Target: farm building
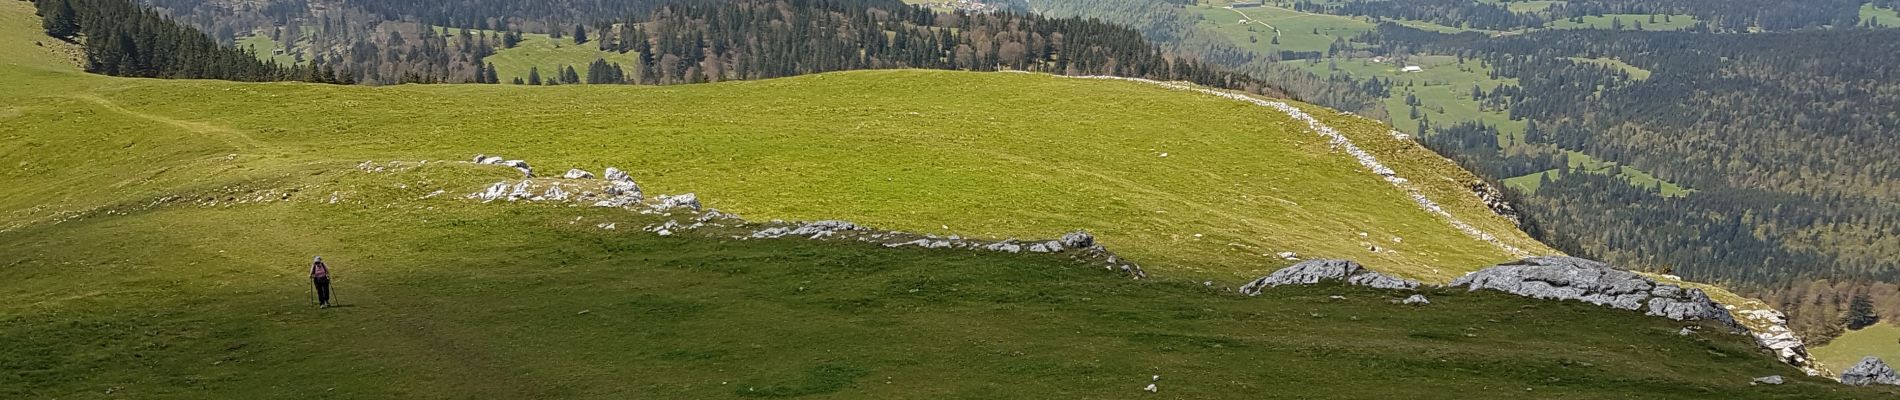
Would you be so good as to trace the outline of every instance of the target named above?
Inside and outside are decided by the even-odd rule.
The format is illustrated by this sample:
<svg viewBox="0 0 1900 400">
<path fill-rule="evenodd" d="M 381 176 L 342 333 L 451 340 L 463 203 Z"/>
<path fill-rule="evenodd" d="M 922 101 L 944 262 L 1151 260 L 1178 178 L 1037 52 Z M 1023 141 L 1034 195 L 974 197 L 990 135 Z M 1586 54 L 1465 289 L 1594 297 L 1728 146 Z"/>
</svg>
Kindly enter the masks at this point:
<svg viewBox="0 0 1900 400">
<path fill-rule="evenodd" d="M 1229 5 L 1230 8 L 1251 8 L 1260 7 L 1263 5 L 1263 1 L 1243 1 L 1239 2 L 1234 2 Z"/>
<path fill-rule="evenodd" d="M 1421 72 L 1425 69 L 1419 66 L 1411 66 L 1409 65 L 1402 68 L 1401 71 L 1406 73 L 1417 72 Z"/>
</svg>

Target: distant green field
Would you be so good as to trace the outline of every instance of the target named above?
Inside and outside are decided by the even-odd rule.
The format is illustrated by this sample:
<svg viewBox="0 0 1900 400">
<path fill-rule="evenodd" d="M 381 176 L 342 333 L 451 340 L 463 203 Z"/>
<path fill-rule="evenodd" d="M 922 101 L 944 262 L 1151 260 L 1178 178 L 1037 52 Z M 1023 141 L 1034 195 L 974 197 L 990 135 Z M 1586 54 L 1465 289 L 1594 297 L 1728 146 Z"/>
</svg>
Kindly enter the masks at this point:
<svg viewBox="0 0 1900 400">
<path fill-rule="evenodd" d="M 1478 60 L 1468 60 L 1461 64 L 1454 56 L 1417 56 L 1407 60 L 1376 63 L 1363 59 L 1312 62 L 1302 61 L 1289 61 L 1282 64 L 1300 67 L 1324 76 L 1332 73 L 1331 68 L 1335 67 L 1360 79 L 1383 77 L 1394 80 L 1393 94 L 1386 99 L 1386 107 L 1396 129 L 1417 135 L 1418 120 L 1411 117 L 1404 97 L 1409 93 L 1417 97 L 1422 104 L 1420 108 L 1422 116 L 1429 118 L 1437 125 L 1448 125 L 1462 121 L 1482 121 L 1487 124 L 1500 127 L 1501 143 L 1521 138 L 1525 122 L 1511 120 L 1503 110 L 1480 111 L 1477 103 L 1470 98 L 1471 89 L 1476 85 L 1489 92 L 1500 84 L 1517 85 L 1516 78 L 1491 79 L 1487 68 Z M 1425 68 L 1420 72 L 1405 73 L 1400 70 L 1405 64 Z"/>
<path fill-rule="evenodd" d="M 1661 196 L 1674 197 L 1687 195 L 1690 191 L 1676 184 L 1660 179 L 1649 173 L 1636 168 L 1611 162 L 1602 161 L 1583 153 L 1572 151 L 1566 151 L 1572 172 L 1578 172 L 1598 174 L 1614 174 L 1628 180 L 1631 185 L 1646 188 L 1658 188 Z M 1557 180 L 1564 178 L 1561 170 L 1552 170 L 1504 179 L 1505 184 L 1534 194 L 1541 186 L 1540 179 Z"/>
<path fill-rule="evenodd" d="M 1565 1 L 1545 0 L 1511 1 L 1483 0 L 1479 0 L 1487 3 L 1502 4 L 1506 5 L 1507 9 L 1514 12 L 1540 12 L 1548 10 L 1552 6 L 1566 3 Z"/>
<path fill-rule="evenodd" d="M 1224 8 L 1225 1 L 1215 5 L 1189 6 L 1189 10 L 1198 14 L 1201 18 L 1200 26 L 1218 32 L 1237 45 L 1265 53 L 1276 53 L 1280 51 L 1325 52 L 1337 38 L 1356 36 L 1374 29 L 1375 24 L 1351 17 L 1307 13 L 1271 6 L 1235 9 Z M 1280 35 L 1280 45 L 1271 44 L 1276 27 Z M 1242 20 L 1250 21 L 1243 24 Z"/>
<path fill-rule="evenodd" d="M 1876 25 L 1884 27 L 1900 27 L 1900 10 L 1876 8 L 1871 3 L 1862 5 L 1859 14 L 1859 18 L 1863 21 L 1871 21 Z"/>
<path fill-rule="evenodd" d="M 1877 356 L 1890 363 L 1900 361 L 1900 327 L 1886 323 L 1881 323 L 1858 330 L 1846 332 L 1825 345 L 1809 348 L 1811 355 L 1836 372 L 1849 368 L 1866 356 Z"/>
<path fill-rule="evenodd" d="M 572 37 L 566 36 L 560 39 L 554 39 L 545 34 L 525 33 L 520 43 L 515 47 L 500 50 L 483 60 L 494 65 L 501 82 L 507 83 L 518 77 L 526 81 L 532 69 L 538 68 L 542 79 L 558 78 L 560 69 L 572 66 L 583 79 L 588 75 L 589 64 L 601 58 L 611 63 L 619 63 L 627 74 L 634 75 L 639 67 L 638 53 L 623 53 L 600 50 L 596 41 L 577 45 Z"/>
<path fill-rule="evenodd" d="M 274 51 L 287 48 L 280 43 L 267 36 L 252 35 L 244 37 L 237 42 L 237 47 L 249 49 L 255 52 L 260 59 L 274 61 L 281 65 L 297 65 L 296 58 L 292 55 L 287 53 L 281 54 L 273 54 Z"/>
<path fill-rule="evenodd" d="M 1496 31 L 1473 28 L 1448 26 L 1426 21 L 1397 19 L 1389 21 L 1405 26 L 1417 29 L 1428 31 L 1451 34 L 1466 32 L 1480 32 L 1490 34 L 1500 33 Z"/>
<path fill-rule="evenodd" d="M 1572 57 L 1571 60 L 1582 62 L 1592 63 L 1617 68 L 1629 73 L 1632 79 L 1639 80 L 1646 80 L 1651 76 L 1652 72 L 1612 58 L 1582 58 Z"/>
<path fill-rule="evenodd" d="M 1635 14 L 1605 14 L 1607 15 L 1582 17 L 1581 23 L 1565 19 L 1559 19 L 1549 23 L 1548 28 L 1557 29 L 1609 29 L 1614 26 L 1616 21 L 1620 20 L 1625 30 L 1638 30 L 1637 23 L 1641 21 L 1641 29 L 1655 31 L 1681 30 L 1694 26 L 1698 21 L 1691 15 Z M 1655 22 L 1650 22 L 1653 16 Z"/>
</svg>

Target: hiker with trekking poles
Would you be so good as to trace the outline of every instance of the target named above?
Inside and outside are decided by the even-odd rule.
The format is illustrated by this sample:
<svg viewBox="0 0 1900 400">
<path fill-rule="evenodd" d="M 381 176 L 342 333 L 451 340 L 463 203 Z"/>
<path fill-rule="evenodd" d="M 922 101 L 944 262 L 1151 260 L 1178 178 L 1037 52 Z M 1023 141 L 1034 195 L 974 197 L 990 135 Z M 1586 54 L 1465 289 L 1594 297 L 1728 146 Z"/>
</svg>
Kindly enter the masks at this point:
<svg viewBox="0 0 1900 400">
<path fill-rule="evenodd" d="M 316 256 L 311 267 L 310 276 L 312 280 L 320 309 L 331 307 L 331 284 L 329 269 L 320 256 Z"/>
</svg>

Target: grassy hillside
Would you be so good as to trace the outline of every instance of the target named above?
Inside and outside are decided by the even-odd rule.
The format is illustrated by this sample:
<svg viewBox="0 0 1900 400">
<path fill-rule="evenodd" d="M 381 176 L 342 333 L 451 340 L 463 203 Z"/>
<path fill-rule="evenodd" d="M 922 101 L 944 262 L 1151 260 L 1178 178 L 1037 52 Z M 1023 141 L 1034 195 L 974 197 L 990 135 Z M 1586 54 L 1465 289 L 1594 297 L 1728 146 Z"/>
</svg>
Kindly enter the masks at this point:
<svg viewBox="0 0 1900 400">
<path fill-rule="evenodd" d="M 46 66 L 3 72 L 31 84 L 8 87 L 3 95 L 16 111 L 0 133 L 23 139 L 0 146 L 8 164 L 22 167 L 4 178 L 14 190 L 0 195 L 7 226 L 60 219 L 60 213 L 164 195 L 182 185 L 242 182 L 250 174 L 306 173 L 369 160 L 463 160 L 476 153 L 502 154 L 535 162 L 546 170 L 618 165 L 657 192 L 698 192 L 716 207 L 758 219 L 846 218 L 882 228 L 995 238 L 1045 236 L 1077 229 L 1091 230 L 1119 252 L 1154 269 L 1229 280 L 1250 278 L 1288 263 L 1273 254 L 1289 251 L 1308 257 L 1343 257 L 1423 279 L 1445 281 L 1461 272 L 1511 258 L 1496 247 L 1460 233 L 1286 115 L 1246 103 L 1132 83 L 1062 79 L 1039 75 L 906 71 L 872 71 L 677 87 L 517 87 L 509 85 L 420 85 L 372 88 L 315 85 L 109 79 Z M 1459 185 L 1475 178 L 1410 143 L 1391 139 L 1381 125 L 1369 124 L 1347 132 L 1413 181 L 1454 190 L 1435 191 L 1432 198 L 1465 221 L 1482 226 L 1519 248 L 1542 248 L 1487 211 Z"/>
<path fill-rule="evenodd" d="M 0 170 L 0 334 L 0 398 L 714 398 L 759 397 L 1102 398 L 1138 396 L 1156 374 L 1164 397 L 1407 398 L 1867 398 L 1893 394 L 1802 378 L 1774 388 L 1749 386 L 1751 376 L 1799 373 L 1764 356 L 1741 336 L 1713 333 L 1679 336 L 1681 324 L 1571 303 L 1539 302 L 1492 293 L 1430 292 L 1435 304 L 1422 308 L 1392 305 L 1398 293 L 1339 287 L 1290 288 L 1252 299 L 1232 294 L 1234 284 L 1285 262 L 1262 255 L 1277 251 L 1357 259 L 1389 271 L 1438 280 L 1509 256 L 1452 228 L 1282 114 L 1228 100 L 1135 84 L 1019 74 L 878 71 L 674 87 L 454 85 L 366 87 L 124 79 L 84 75 L 33 42 L 38 26 L 24 2 L 2 2 L 0 17 Z M 990 237 L 1043 237 L 1084 228 L 1161 279 L 1134 282 L 1056 257 L 890 249 L 851 244 L 660 237 L 631 230 L 657 218 L 621 210 L 465 201 L 458 196 L 515 173 L 448 161 L 377 174 L 356 169 L 365 160 L 460 160 L 480 152 L 526 158 L 548 174 L 571 168 L 627 167 L 651 192 L 698 192 L 710 205 L 757 219 L 847 218 L 878 227 Z M 1373 121 L 1303 106 L 1391 165 L 1454 215 L 1517 246 L 1543 250 L 1485 210 L 1460 186 L 1473 178 Z M 304 267 L 311 254 L 323 254 L 337 271 L 341 309 L 311 310 Z"/>
</svg>

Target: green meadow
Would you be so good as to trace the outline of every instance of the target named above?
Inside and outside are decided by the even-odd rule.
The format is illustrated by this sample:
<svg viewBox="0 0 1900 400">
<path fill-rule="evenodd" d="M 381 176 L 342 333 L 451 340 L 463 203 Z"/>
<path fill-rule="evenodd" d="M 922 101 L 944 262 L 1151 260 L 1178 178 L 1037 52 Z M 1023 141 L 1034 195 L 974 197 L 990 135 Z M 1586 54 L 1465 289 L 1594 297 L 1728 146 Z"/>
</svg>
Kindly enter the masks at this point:
<svg viewBox="0 0 1900 400">
<path fill-rule="evenodd" d="M 1859 19 L 1863 21 L 1870 21 L 1875 25 L 1883 27 L 1900 27 L 1900 10 L 1879 8 L 1870 3 L 1868 4 L 1863 4 L 1859 12 Z"/>
<path fill-rule="evenodd" d="M 1867 356 L 1876 356 L 1886 360 L 1900 360 L 1900 327 L 1887 323 L 1880 323 L 1858 330 L 1847 331 L 1824 345 L 1810 348 L 1810 353 L 1825 365 L 1837 371 L 1844 370 L 1854 365 Z"/>
<path fill-rule="evenodd" d="M 1642 30 L 1661 31 L 1682 30 L 1695 26 L 1697 19 L 1690 15 L 1638 14 L 1607 14 L 1598 16 L 1587 16 L 1581 17 L 1581 22 L 1562 19 L 1552 21 L 1545 27 L 1552 29 L 1611 29 L 1620 21 L 1624 30 L 1637 30 L 1639 21 Z"/>
<path fill-rule="evenodd" d="M 605 60 L 611 63 L 618 63 L 630 77 L 639 67 L 638 53 L 624 53 L 600 50 L 597 42 L 576 44 L 570 35 L 555 39 L 546 34 L 524 33 L 522 40 L 516 47 L 503 49 L 483 60 L 494 65 L 501 82 L 506 83 L 517 77 L 527 81 L 532 69 L 538 69 L 543 79 L 558 77 L 561 69 L 572 66 L 582 78 L 588 77 L 589 64 L 597 60 Z"/>
<path fill-rule="evenodd" d="M 1199 26 L 1222 35 L 1238 46 L 1265 53 L 1276 53 L 1280 51 L 1311 52 L 1324 52 L 1340 37 L 1352 37 L 1373 30 L 1376 25 L 1353 17 L 1308 13 L 1272 6 L 1233 9 L 1225 8 L 1226 3 L 1222 2 L 1218 4 L 1188 6 L 1189 11 L 1200 17 Z M 1271 43 L 1277 29 L 1280 44 Z"/>
</svg>

